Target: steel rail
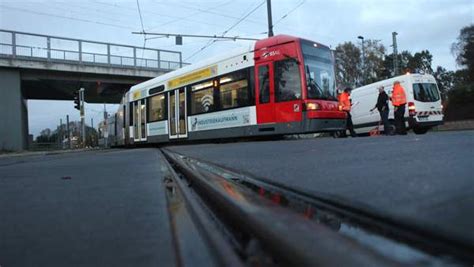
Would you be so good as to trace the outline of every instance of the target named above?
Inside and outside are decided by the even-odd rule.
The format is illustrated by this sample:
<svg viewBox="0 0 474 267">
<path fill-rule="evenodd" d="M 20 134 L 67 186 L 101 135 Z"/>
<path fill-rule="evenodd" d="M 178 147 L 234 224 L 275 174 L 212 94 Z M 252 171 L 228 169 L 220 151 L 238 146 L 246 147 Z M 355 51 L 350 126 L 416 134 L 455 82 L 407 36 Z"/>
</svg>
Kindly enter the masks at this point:
<svg viewBox="0 0 474 267">
<path fill-rule="evenodd" d="M 259 194 L 268 198 L 302 213 L 308 217 L 318 217 L 317 220 L 332 220 L 341 221 L 366 231 L 409 246 L 420 250 L 432 256 L 444 256 L 453 257 L 458 261 L 469 263 L 474 261 L 474 249 L 473 245 L 459 240 L 456 240 L 439 232 L 434 232 L 420 226 L 401 221 L 384 214 L 379 214 L 369 210 L 349 204 L 340 199 L 335 200 L 328 196 L 317 196 L 313 193 L 306 192 L 292 188 L 287 186 L 264 178 L 256 177 L 241 170 L 234 170 L 199 159 L 199 160 L 176 153 L 168 151 L 178 157 L 183 161 L 190 165 L 199 166 L 195 168 L 204 169 L 210 173 L 241 184 Z"/>
<path fill-rule="evenodd" d="M 278 265 L 301 266 L 401 266 L 398 262 L 383 256 L 371 249 L 335 232 L 323 225 L 315 223 L 292 211 L 261 197 L 241 184 L 233 182 L 194 163 L 189 161 L 181 155 L 162 149 L 165 156 L 189 181 L 190 185 L 220 219 L 229 225 L 234 230 L 256 239 L 262 246 L 274 258 Z"/>
<path fill-rule="evenodd" d="M 228 243 L 222 235 L 215 231 L 214 224 L 196 198 L 185 183 L 172 168 L 161 152 L 159 154 L 162 170 L 164 177 L 163 183 L 165 188 L 168 207 L 168 211 L 176 256 L 177 266 L 196 266 L 200 265 L 211 266 L 244 266 L 240 258 L 236 256 L 232 247 Z"/>
</svg>

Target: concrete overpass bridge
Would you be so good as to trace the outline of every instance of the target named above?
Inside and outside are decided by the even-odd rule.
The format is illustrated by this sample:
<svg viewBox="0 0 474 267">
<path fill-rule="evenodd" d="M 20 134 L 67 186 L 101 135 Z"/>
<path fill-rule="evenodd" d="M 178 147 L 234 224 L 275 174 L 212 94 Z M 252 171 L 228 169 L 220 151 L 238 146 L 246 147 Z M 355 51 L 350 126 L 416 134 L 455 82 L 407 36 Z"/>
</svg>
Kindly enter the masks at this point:
<svg viewBox="0 0 474 267">
<path fill-rule="evenodd" d="M 121 95 L 133 85 L 183 66 L 181 52 L 146 48 L 127 45 L 108 43 L 29 33 L 4 30 L 0 30 L 0 150 L 22 150 L 27 148 L 28 130 L 28 116 L 27 99 L 58 100 L 73 100 L 73 92 L 85 87 L 86 103 L 120 103 Z"/>
</svg>

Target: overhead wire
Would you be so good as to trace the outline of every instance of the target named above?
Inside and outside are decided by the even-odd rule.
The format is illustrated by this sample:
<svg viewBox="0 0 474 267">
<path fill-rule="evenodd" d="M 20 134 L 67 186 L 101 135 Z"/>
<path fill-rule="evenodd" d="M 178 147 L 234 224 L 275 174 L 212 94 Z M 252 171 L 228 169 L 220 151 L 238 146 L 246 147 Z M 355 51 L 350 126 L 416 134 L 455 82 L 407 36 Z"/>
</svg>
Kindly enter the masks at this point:
<svg viewBox="0 0 474 267">
<path fill-rule="evenodd" d="M 88 111 L 98 113 L 103 113 L 104 111 L 97 110 L 89 107 L 85 106 L 86 111 Z"/>
<path fill-rule="evenodd" d="M 221 34 L 221 36 L 225 36 L 228 32 L 239 24 L 243 21 L 250 15 L 254 12 L 266 2 L 266 0 L 264 0 L 258 5 L 245 15 L 238 19 L 238 21 L 232 25 L 226 30 Z M 195 56 L 212 45 L 218 40 L 215 39 L 211 39 L 208 43 L 196 51 L 190 56 L 185 59 L 184 61 L 185 61 Z"/>
<path fill-rule="evenodd" d="M 49 4 L 48 9 L 55 9 L 63 11 L 70 13 L 76 13 L 80 15 L 87 15 L 90 17 L 99 17 L 103 20 L 106 20 L 114 22 L 118 22 L 122 24 L 130 24 L 131 20 L 130 21 L 130 16 L 126 16 L 122 13 L 112 12 L 109 10 L 100 9 L 96 7 L 86 6 L 73 2 L 69 3 L 67 7 L 61 7 L 54 2 L 50 3 L 48 2 L 46 3 L 42 3 L 42 6 Z M 81 10 L 82 10 L 88 13 L 80 12 Z"/>
<path fill-rule="evenodd" d="M 136 0 L 137 7 L 139 15 L 141 26 L 141 27 L 144 32 L 144 28 L 143 19 L 140 7 L 139 0 Z"/>
<path fill-rule="evenodd" d="M 154 1 L 152 2 L 156 4 L 167 5 L 172 5 L 191 10 L 201 10 L 205 13 L 207 13 L 223 17 L 235 19 L 240 19 L 240 17 L 235 16 L 231 15 L 226 11 L 219 12 L 211 11 L 218 8 L 212 8 L 207 10 L 203 10 L 199 8 L 196 8 L 192 6 L 180 4 L 173 2 L 168 2 L 164 3 L 162 2 Z M 262 25 L 262 22 L 257 20 L 249 19 L 251 18 L 246 18 L 246 22 L 249 22 L 255 24 Z M 284 28 L 290 30 L 294 30 L 294 29 L 284 26 L 279 26 L 280 28 Z M 293 9 L 296 9 L 303 4 L 298 4 L 299 6 Z M 293 10 L 287 13 L 291 13 L 295 10 Z M 305 2 L 306 0 L 302 1 Z"/>
<path fill-rule="evenodd" d="M 21 8 L 2 5 L 0 5 L 0 8 L 2 8 L 19 11 L 21 12 L 39 15 L 44 16 L 59 18 L 73 21 L 77 21 L 96 24 L 99 25 L 108 26 L 121 29 L 134 30 L 136 29 L 128 26 L 126 26 L 117 24 L 107 23 L 99 21 L 96 21 L 88 19 L 78 18 L 61 15 L 53 14 L 40 11 L 35 11 L 27 9 Z"/>
<path fill-rule="evenodd" d="M 2 7 L 23 12 L 45 16 L 54 17 L 73 21 L 77 21 L 113 27 L 121 29 L 135 29 L 131 27 L 119 24 L 103 22 L 97 20 L 85 19 L 78 17 L 72 17 L 44 12 L 31 10 L 23 8 L 0 5 Z M 238 18 L 238 20 L 220 34 L 223 36 L 244 21 L 249 21 L 248 17 L 266 2 L 263 1 L 243 16 Z M 194 14 L 205 13 L 222 14 L 218 12 L 211 12 L 211 11 L 221 7 L 230 3 L 232 0 L 230 1 L 225 1 L 221 4 L 207 9 L 199 8 L 187 8 L 189 9 L 198 10 Z M 145 29 L 142 12 L 139 1 L 136 0 L 142 31 Z M 130 9 L 126 7 L 115 4 L 104 3 L 99 1 L 94 1 L 94 3 L 124 9 L 129 11 Z M 277 24 L 304 3 L 306 1 L 304 0 L 278 20 L 275 24 Z M 209 41 L 206 45 L 195 52 L 188 59 L 194 56 L 215 43 L 217 41 Z M 147 40 L 155 39 L 157 37 L 150 38 L 145 35 L 143 43 L 142 58 L 143 58 L 146 47 Z M 185 17 L 176 17 L 159 14 L 168 17 L 175 18 L 175 21 L 186 20 L 190 21 Z M 92 10 L 94 8 L 88 8 L 79 6 L 79 8 Z M 177 6 L 184 7 L 183 5 L 173 4 Z M 226 16 L 228 17 L 237 18 L 234 16 Z M 112 21 L 114 19 L 107 19 Z M 94 11 L 98 11 L 95 8 Z M 154 11 L 149 13 L 155 13 Z"/>
<path fill-rule="evenodd" d="M 264 4 L 266 3 L 266 1 L 262 1 L 261 3 L 249 12 L 235 23 L 225 31 L 222 34 L 223 37 L 224 35 L 235 27 L 243 21 L 254 12 Z"/>
<path fill-rule="evenodd" d="M 219 8 L 228 4 L 231 2 L 235 1 L 233 0 L 229 0 L 231 1 L 226 1 L 223 3 L 209 8 L 204 10 L 200 9 L 197 10 L 200 10 L 196 12 L 189 15 L 180 17 L 170 21 L 162 23 L 162 24 L 152 27 L 154 28 L 147 29 L 147 31 L 148 31 L 171 24 L 179 21 L 189 19 L 187 18 L 192 17 L 206 12 L 206 13 L 212 10 Z M 195 10 L 197 9 L 192 9 Z"/>
<path fill-rule="evenodd" d="M 95 1 L 93 2 L 102 5 L 108 6 L 125 10 L 132 11 L 134 12 L 134 9 L 130 9 L 129 7 L 122 6 L 120 5 L 107 3 L 99 1 Z M 163 14 L 148 10 L 144 10 L 143 13 L 147 13 L 160 16 L 161 17 L 166 17 L 175 19 L 180 18 L 180 17 L 168 15 L 169 14 Z M 213 26 L 221 26 L 221 25 L 209 23 L 208 22 L 200 21 L 189 18 L 188 17 L 187 21 L 201 24 Z"/>
<path fill-rule="evenodd" d="M 208 9 L 209 10 L 204 10 L 190 6 L 186 5 L 182 5 L 174 2 L 170 3 L 167 2 L 166 5 L 173 5 L 178 6 L 185 9 L 194 10 L 199 10 L 205 13 L 207 13 L 223 17 L 234 19 L 239 19 L 241 18 L 236 16 L 230 15 L 226 12 L 228 11 L 222 12 L 215 12 L 211 10 L 213 10 L 218 8 L 219 7 Z M 251 22 L 257 24 L 261 24 L 261 22 L 259 21 L 252 20 L 248 20 L 246 21 Z M 152 1 L 157 4 L 165 5 L 165 3 L 160 2 L 156 1 Z"/>
<path fill-rule="evenodd" d="M 210 40 L 202 47 L 196 51 L 191 55 L 183 60 L 184 61 L 186 61 L 191 58 L 198 54 L 216 42 L 216 39 L 212 39 Z"/>
<path fill-rule="evenodd" d="M 72 17 L 39 11 L 30 10 L 25 8 L 20 8 L 0 5 L 0 6 L 5 8 L 27 13 L 35 14 L 43 16 L 52 17 L 74 21 L 86 22 L 87 23 L 92 23 L 100 25 L 110 26 L 122 29 L 136 29 L 131 27 L 125 26 L 118 24 L 113 24 L 100 21 L 93 21 L 88 19 L 84 19 L 80 18 L 81 12 L 74 11 L 74 9 L 70 12 L 73 12 L 75 17 Z M 49 7 L 48 5 L 48 9 L 54 9 L 62 12 L 67 11 L 66 9 L 54 6 L 55 7 Z M 144 40 L 142 51 L 142 58 L 144 58 L 144 54 L 146 47 L 146 40 Z M 143 25 L 143 18 L 141 15 L 140 20 L 140 25 Z M 76 5 L 77 8 L 86 9 L 91 9 L 89 8 L 85 8 Z M 130 24 L 130 22 L 122 21 L 127 24 Z M 124 51 L 126 52 L 121 53 L 128 53 L 128 51 Z M 113 21 L 115 20 L 109 19 Z M 120 21 L 116 20 L 118 22 Z"/>
<path fill-rule="evenodd" d="M 141 25 L 142 31 L 145 32 L 144 26 L 143 19 L 139 2 L 139 0 L 136 0 L 137 7 L 139 15 L 139 17 Z M 147 38 L 146 39 L 146 34 L 144 34 L 143 37 L 144 42 L 143 43 L 142 53 L 141 60 L 143 60 L 144 56 L 144 54 L 146 46 Z"/>
<path fill-rule="evenodd" d="M 273 26 L 277 25 L 278 24 L 289 15 L 296 10 L 306 2 L 306 0 L 303 0 L 297 4 L 294 8 L 289 11 L 273 24 Z"/>
</svg>

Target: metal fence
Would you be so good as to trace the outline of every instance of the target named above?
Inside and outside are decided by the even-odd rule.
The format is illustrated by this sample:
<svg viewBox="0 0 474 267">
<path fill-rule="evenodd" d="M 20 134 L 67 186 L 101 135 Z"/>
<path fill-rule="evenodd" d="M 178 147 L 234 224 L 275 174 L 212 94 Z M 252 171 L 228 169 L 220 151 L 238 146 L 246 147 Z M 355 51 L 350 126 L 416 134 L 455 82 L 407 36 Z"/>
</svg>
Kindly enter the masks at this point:
<svg viewBox="0 0 474 267">
<path fill-rule="evenodd" d="M 5 30 L 0 29 L 0 57 L 19 58 L 40 61 L 65 62 L 76 64 L 89 64 L 113 67 L 132 68 L 155 70 L 172 70 L 180 68 L 186 64 L 182 62 L 182 56 L 181 52 L 167 50 L 155 49 L 125 45 L 84 40 L 45 35 Z"/>
</svg>

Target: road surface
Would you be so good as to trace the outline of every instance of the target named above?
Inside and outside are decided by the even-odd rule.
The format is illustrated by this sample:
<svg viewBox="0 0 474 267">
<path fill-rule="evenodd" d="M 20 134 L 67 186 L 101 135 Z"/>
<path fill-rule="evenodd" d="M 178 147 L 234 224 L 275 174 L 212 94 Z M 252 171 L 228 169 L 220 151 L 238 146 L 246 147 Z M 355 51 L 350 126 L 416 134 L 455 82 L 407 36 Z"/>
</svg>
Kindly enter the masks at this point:
<svg viewBox="0 0 474 267">
<path fill-rule="evenodd" d="M 176 264 L 176 260 L 163 185 L 162 162 L 157 148 L 95 151 L 50 155 L 36 155 L 0 158 L 0 263 L 1 267 L 18 266 L 167 266 Z M 472 173 L 474 154 L 474 131 L 465 131 L 403 136 L 337 139 L 327 138 L 279 141 L 243 142 L 234 143 L 168 146 L 168 149 L 305 191 L 330 198 L 436 231 L 465 242 L 474 244 L 474 179 Z"/>
<path fill-rule="evenodd" d="M 0 267 L 18 266 L 168 266 L 174 264 L 175 258 L 162 183 L 158 153 L 158 149 L 138 149 L 134 150 L 117 150 L 20 157 L 0 157 Z"/>
</svg>

